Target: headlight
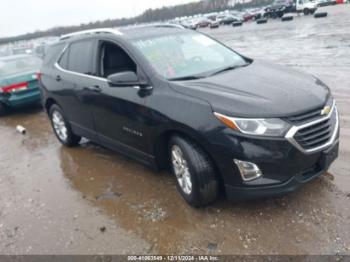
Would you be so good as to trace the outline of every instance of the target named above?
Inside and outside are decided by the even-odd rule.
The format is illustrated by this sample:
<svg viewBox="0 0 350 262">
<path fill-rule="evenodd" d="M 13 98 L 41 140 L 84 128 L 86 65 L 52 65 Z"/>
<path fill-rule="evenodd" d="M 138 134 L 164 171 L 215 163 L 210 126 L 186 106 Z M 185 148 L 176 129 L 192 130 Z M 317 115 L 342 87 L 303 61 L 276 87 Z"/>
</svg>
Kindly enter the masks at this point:
<svg viewBox="0 0 350 262">
<path fill-rule="evenodd" d="M 291 125 L 284 121 L 280 119 L 276 118 L 256 119 L 250 118 L 235 118 L 226 116 L 218 113 L 213 114 L 223 123 L 227 126 L 238 131 L 245 134 L 254 135 L 268 136 L 275 137 L 283 137 L 286 133 L 291 127 Z"/>
</svg>

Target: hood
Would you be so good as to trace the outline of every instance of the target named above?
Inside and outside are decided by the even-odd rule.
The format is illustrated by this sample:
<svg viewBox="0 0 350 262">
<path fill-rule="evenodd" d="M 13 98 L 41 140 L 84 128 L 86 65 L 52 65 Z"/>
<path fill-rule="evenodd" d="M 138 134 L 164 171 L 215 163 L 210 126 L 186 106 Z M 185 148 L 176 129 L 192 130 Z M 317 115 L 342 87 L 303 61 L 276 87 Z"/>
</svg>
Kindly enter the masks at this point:
<svg viewBox="0 0 350 262">
<path fill-rule="evenodd" d="M 204 100 L 211 104 L 213 111 L 231 116 L 242 117 L 259 117 L 263 118 L 272 117 L 283 117 L 296 115 L 324 106 L 329 95 L 329 89 L 325 84 L 311 75 L 305 74 L 287 67 L 260 61 L 255 61 L 248 66 L 225 72 L 212 77 L 190 81 L 173 82 L 172 87 L 178 92 Z"/>
</svg>

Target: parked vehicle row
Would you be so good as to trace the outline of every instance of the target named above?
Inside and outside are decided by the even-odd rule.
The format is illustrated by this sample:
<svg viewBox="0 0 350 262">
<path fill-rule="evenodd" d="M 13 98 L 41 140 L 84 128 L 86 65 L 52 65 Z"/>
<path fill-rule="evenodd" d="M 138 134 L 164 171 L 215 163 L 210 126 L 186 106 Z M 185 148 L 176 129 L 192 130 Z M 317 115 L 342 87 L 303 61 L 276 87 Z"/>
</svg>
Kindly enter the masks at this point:
<svg viewBox="0 0 350 262">
<path fill-rule="evenodd" d="M 318 7 L 318 2 L 315 0 L 275 0 L 275 2 L 271 5 L 264 9 L 264 13 L 262 15 L 263 17 L 274 18 L 279 18 L 283 17 L 284 14 L 289 13 L 304 13 L 304 15 L 314 14 L 316 11 Z"/>
<path fill-rule="evenodd" d="M 203 28 L 208 27 L 213 28 L 217 28 L 221 25 L 231 25 L 235 22 L 240 21 L 248 21 L 248 13 L 244 12 L 232 11 L 230 13 L 214 15 L 214 14 L 197 18 L 191 18 L 183 19 L 179 21 L 174 21 L 174 23 L 176 23 L 180 24 L 186 28 L 193 29 L 195 30 L 199 28 Z"/>
<path fill-rule="evenodd" d="M 193 29 L 204 28 L 204 27 L 217 28 L 222 25 L 232 25 L 236 22 L 246 22 L 252 20 L 258 20 L 264 18 L 281 18 L 287 14 L 292 13 L 302 13 L 306 15 L 314 14 L 317 10 L 319 6 L 322 6 L 330 4 L 335 4 L 338 2 L 335 0 L 275 0 L 272 4 L 263 8 L 259 8 L 251 9 L 243 11 L 231 11 L 228 13 L 215 15 L 213 14 L 199 18 L 187 19 L 182 20 L 177 22 L 187 28 Z"/>
<path fill-rule="evenodd" d="M 285 14 L 292 13 L 303 13 L 304 15 L 308 15 L 313 14 L 317 11 L 318 7 L 322 7 L 325 6 L 338 4 L 347 2 L 342 0 L 275 0 L 272 5 L 270 5 L 264 8 L 253 10 L 252 12 L 254 15 L 254 19 L 257 20 L 261 18 L 282 18 Z"/>
</svg>

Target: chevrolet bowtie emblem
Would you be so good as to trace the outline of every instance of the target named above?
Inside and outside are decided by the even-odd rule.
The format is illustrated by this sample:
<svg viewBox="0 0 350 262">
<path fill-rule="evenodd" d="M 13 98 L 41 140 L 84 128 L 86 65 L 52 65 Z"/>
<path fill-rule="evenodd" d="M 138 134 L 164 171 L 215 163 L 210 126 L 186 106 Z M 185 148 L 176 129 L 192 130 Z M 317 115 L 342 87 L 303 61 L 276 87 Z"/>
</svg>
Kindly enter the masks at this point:
<svg viewBox="0 0 350 262">
<path fill-rule="evenodd" d="M 324 115 L 328 115 L 331 111 L 331 107 L 329 106 L 327 106 L 323 108 L 321 112 L 322 117 Z"/>
</svg>

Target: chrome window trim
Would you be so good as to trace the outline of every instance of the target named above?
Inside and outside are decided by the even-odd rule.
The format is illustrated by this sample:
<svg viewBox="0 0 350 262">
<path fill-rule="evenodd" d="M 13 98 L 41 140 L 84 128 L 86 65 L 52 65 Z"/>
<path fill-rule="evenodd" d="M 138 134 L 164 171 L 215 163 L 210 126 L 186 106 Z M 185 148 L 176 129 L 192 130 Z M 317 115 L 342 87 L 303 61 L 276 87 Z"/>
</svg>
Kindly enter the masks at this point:
<svg viewBox="0 0 350 262">
<path fill-rule="evenodd" d="M 108 83 L 108 81 L 106 78 L 102 77 L 94 76 L 76 72 L 65 69 L 60 66 L 59 63 L 60 60 L 70 45 L 71 44 L 67 44 L 63 49 L 58 57 L 57 61 L 55 62 L 54 67 L 58 70 L 64 73 L 66 73 L 82 77 L 86 77 L 96 80 L 104 81 L 102 82 Z M 153 86 L 149 86 L 143 89 L 148 90 L 154 89 L 153 88 Z M 134 89 L 141 89 L 141 87 L 139 86 L 133 86 Z"/>
<path fill-rule="evenodd" d="M 106 78 L 99 77 L 85 74 L 72 71 L 62 68 L 59 64 L 59 62 L 62 57 L 67 50 L 69 48 L 70 44 L 67 44 L 63 49 L 57 59 L 54 65 L 55 68 L 60 71 L 64 73 L 72 74 L 72 75 L 88 77 L 95 80 L 101 80 L 105 82 L 108 82 Z"/>
<path fill-rule="evenodd" d="M 55 64 L 55 68 L 60 71 L 66 73 L 82 77 L 88 77 L 92 79 L 102 81 L 106 83 L 108 83 L 108 81 L 107 79 L 95 76 L 93 76 L 85 74 L 79 73 L 72 71 L 71 71 L 61 68 L 57 61 Z M 144 90 L 149 90 L 153 89 L 153 86 L 146 86 L 148 87 L 142 88 Z M 133 86 L 134 89 L 141 90 L 140 86 Z"/>
<path fill-rule="evenodd" d="M 331 111 L 327 116 L 308 123 L 298 126 L 294 126 L 289 130 L 285 136 L 286 139 L 294 146 L 299 150 L 304 153 L 306 154 L 310 154 L 321 151 L 322 150 L 330 146 L 335 142 L 339 128 L 339 117 L 335 102 L 333 102 Z M 301 146 L 299 144 L 294 138 L 295 134 L 300 130 L 314 125 L 322 122 L 331 118 L 333 114 L 334 110 L 336 115 L 336 120 L 335 129 L 334 127 L 333 133 L 329 141 L 322 145 L 311 149 L 305 149 Z"/>
<path fill-rule="evenodd" d="M 92 79 L 97 80 L 103 81 L 107 83 L 108 82 L 107 79 L 95 76 L 85 74 L 72 71 L 64 69 L 58 64 L 58 62 L 55 63 L 55 68 L 60 71 L 66 73 L 82 77 L 87 77 Z"/>
</svg>

